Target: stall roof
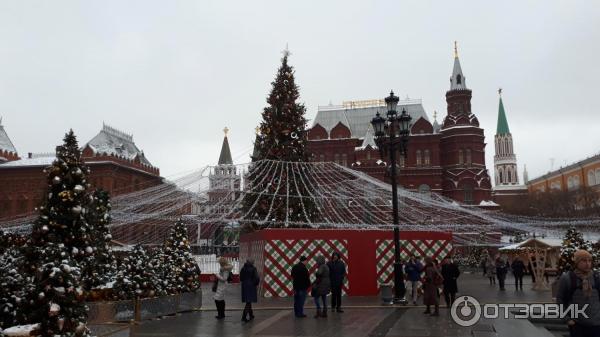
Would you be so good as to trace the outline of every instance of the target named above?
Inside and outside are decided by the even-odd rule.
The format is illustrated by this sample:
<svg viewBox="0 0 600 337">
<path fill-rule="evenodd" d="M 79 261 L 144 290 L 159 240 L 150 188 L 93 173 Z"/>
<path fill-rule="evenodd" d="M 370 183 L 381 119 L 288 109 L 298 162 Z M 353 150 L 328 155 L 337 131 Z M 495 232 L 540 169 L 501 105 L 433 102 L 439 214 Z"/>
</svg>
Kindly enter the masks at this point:
<svg viewBox="0 0 600 337">
<path fill-rule="evenodd" d="M 516 250 L 529 247 L 533 247 L 534 245 L 543 247 L 552 248 L 557 248 L 562 246 L 562 239 L 546 238 L 531 238 L 522 242 L 513 244 L 501 248 L 498 250 Z"/>
</svg>

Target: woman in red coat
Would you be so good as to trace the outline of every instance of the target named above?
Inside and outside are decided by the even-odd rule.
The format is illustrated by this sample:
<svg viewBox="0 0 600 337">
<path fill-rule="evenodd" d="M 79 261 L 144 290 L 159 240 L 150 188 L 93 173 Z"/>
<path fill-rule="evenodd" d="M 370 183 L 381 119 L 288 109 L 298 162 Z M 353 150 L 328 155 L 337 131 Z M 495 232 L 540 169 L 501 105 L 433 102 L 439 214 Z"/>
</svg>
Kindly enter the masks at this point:
<svg viewBox="0 0 600 337">
<path fill-rule="evenodd" d="M 424 303 L 427 307 L 423 314 L 431 314 L 431 316 L 439 316 L 439 297 L 438 288 L 443 282 L 443 278 L 438 268 L 431 257 L 425 257 L 425 265 L 423 269 L 424 278 L 423 279 Z M 434 307 L 434 311 L 432 314 L 430 308 L 432 304 Z"/>
</svg>

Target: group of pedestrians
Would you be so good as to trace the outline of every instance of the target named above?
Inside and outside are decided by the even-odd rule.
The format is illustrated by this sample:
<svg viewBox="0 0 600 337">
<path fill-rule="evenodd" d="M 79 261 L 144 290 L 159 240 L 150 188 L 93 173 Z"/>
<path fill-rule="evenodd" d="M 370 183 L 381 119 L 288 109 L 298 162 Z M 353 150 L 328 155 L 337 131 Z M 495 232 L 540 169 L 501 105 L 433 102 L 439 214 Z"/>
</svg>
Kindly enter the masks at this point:
<svg viewBox="0 0 600 337">
<path fill-rule="evenodd" d="M 496 285 L 496 280 L 498 280 L 499 289 L 502 291 L 506 291 L 505 281 L 510 268 L 514 277 L 515 283 L 515 291 L 523 291 L 523 278 L 528 270 L 532 277 L 532 282 L 535 282 L 535 274 L 531 265 L 531 263 L 528 268 L 518 255 L 513 260 L 511 264 L 505 256 L 498 255 L 494 258 L 487 256 L 482 263 L 484 276 L 485 276 L 489 279 L 490 285 Z"/>
<path fill-rule="evenodd" d="M 315 260 L 317 268 L 313 276 L 314 281 L 312 283 L 307 265 L 309 260 L 304 256 L 300 257 L 300 262 L 293 266 L 291 272 L 294 295 L 294 312 L 296 317 L 300 318 L 307 317 L 304 313 L 304 306 L 309 290 L 317 309 L 314 318 L 327 317 L 327 296 L 331 291 L 331 310 L 342 314 L 342 288 L 346 274 L 346 267 L 338 252 L 333 252 L 330 260 L 326 263 L 324 256 L 317 256 Z M 239 275 L 241 286 L 241 298 L 245 306 L 242 313 L 242 321 L 247 322 L 254 319 L 252 304 L 257 302 L 258 292 L 258 286 L 260 282 L 260 277 L 252 259 L 248 259 L 240 271 Z M 216 319 L 222 320 L 225 316 L 225 293 L 228 285 L 232 280 L 232 266 L 226 258 L 222 257 L 218 260 L 220 267 L 219 272 L 215 275 L 212 289 L 217 313 Z"/>
<path fill-rule="evenodd" d="M 252 259 L 248 259 L 240 271 L 239 275 L 241 286 L 241 295 L 242 301 L 245 305 L 242 314 L 242 321 L 247 322 L 254 319 L 254 315 L 252 307 L 252 303 L 256 303 L 258 298 L 258 293 L 257 289 L 260 282 L 260 277 Z M 216 319 L 220 320 L 225 318 L 225 295 L 228 285 L 232 280 L 232 273 L 233 267 L 225 257 L 221 257 L 218 261 L 220 268 L 219 272 L 215 276 L 214 282 L 212 288 L 214 301 L 217 309 L 217 314 Z"/>
<path fill-rule="evenodd" d="M 301 256 L 299 262 L 292 267 L 291 275 L 292 279 L 294 295 L 294 311 L 295 317 L 300 318 L 307 317 L 304 313 L 304 306 L 309 289 L 311 297 L 313 297 L 316 308 L 315 318 L 327 318 L 327 302 L 326 297 L 331 291 L 331 310 L 340 313 L 344 313 L 341 306 L 342 300 L 342 288 L 344 280 L 346 276 L 346 267 L 339 253 L 333 251 L 330 261 L 326 263 L 324 256 L 320 255 L 315 258 L 317 268 L 314 275 L 314 281 L 310 282 L 310 274 L 307 265 L 308 262 L 306 256 Z"/>
</svg>

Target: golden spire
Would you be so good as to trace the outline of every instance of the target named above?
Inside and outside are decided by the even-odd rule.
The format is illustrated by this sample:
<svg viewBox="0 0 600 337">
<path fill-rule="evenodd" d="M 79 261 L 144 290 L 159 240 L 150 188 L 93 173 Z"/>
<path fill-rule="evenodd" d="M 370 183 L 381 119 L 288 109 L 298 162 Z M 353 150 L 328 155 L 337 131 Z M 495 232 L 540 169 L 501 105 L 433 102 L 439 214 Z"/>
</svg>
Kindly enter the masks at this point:
<svg viewBox="0 0 600 337">
<path fill-rule="evenodd" d="M 454 57 L 457 58 L 458 58 L 458 54 L 457 41 L 454 41 Z"/>
<path fill-rule="evenodd" d="M 227 135 L 229 131 L 229 130 L 226 126 L 223 130 L 223 131 L 225 135 L 226 138 L 227 136 Z"/>
</svg>

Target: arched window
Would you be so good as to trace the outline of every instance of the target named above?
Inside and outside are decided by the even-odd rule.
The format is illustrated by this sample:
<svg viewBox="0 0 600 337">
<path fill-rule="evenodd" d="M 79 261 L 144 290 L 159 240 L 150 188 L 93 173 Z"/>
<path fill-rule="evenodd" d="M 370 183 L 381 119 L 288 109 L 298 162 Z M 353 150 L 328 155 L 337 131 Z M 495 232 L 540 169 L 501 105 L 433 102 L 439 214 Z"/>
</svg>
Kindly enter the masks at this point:
<svg viewBox="0 0 600 337">
<path fill-rule="evenodd" d="M 461 149 L 460 148 L 458 153 L 459 157 L 459 159 L 458 160 L 460 165 L 461 163 L 461 166 L 464 162 L 463 154 L 463 150 Z"/>
<path fill-rule="evenodd" d="M 426 166 L 430 166 L 431 161 L 430 156 L 430 152 L 427 148 L 425 151 L 424 149 L 424 165 Z"/>
<path fill-rule="evenodd" d="M 600 184 L 600 168 L 595 170 L 595 178 L 596 184 Z"/>
<path fill-rule="evenodd" d="M 343 166 L 347 166 L 347 154 L 343 153 L 345 154 L 342 154 L 342 164 Z"/>
<path fill-rule="evenodd" d="M 325 156 L 324 154 L 320 154 L 319 158 L 320 162 L 325 162 Z"/>
<path fill-rule="evenodd" d="M 503 176 L 503 169 L 501 168 L 499 168 L 499 178 L 500 184 L 503 184 L 504 183 Z"/>
<path fill-rule="evenodd" d="M 471 153 L 471 149 L 466 149 L 466 163 L 467 165 L 471 165 L 472 163 Z"/>
<path fill-rule="evenodd" d="M 424 194 L 430 194 L 431 190 L 430 186 L 426 184 L 421 184 L 418 188 L 418 192 Z"/>
<path fill-rule="evenodd" d="M 337 164 L 341 163 L 340 162 L 340 157 L 339 153 L 335 153 L 334 156 L 334 162 Z"/>
<path fill-rule="evenodd" d="M 366 155 L 367 160 L 370 160 L 371 158 L 371 151 L 367 151 L 367 157 Z"/>
<path fill-rule="evenodd" d="M 592 186 L 596 185 L 596 178 L 593 170 L 589 170 L 587 176 L 588 182 L 588 186 Z"/>
<path fill-rule="evenodd" d="M 578 189 L 580 185 L 580 177 L 578 176 L 574 176 L 573 179 L 573 187 L 574 189 Z"/>
<path fill-rule="evenodd" d="M 416 153 L 416 166 L 421 166 L 422 162 L 421 150 L 417 150 Z"/>
<path fill-rule="evenodd" d="M 458 85 L 462 84 L 462 78 L 460 74 L 458 74 L 456 78 L 457 82 Z"/>
</svg>

